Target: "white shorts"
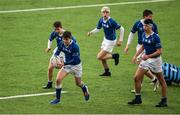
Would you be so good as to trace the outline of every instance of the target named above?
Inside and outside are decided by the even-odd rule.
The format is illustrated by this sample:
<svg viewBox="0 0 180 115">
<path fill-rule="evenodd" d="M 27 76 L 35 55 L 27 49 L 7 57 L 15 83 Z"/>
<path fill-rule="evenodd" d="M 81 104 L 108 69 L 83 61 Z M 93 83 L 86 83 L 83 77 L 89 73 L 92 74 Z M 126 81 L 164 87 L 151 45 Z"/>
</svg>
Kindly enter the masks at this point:
<svg viewBox="0 0 180 115">
<path fill-rule="evenodd" d="M 104 36 L 104 39 L 102 43 L 101 48 L 102 49 L 105 51 L 109 52 L 110 54 L 112 52 L 114 47 L 116 44 L 116 40 L 110 41 L 112 40 L 107 40 Z"/>
<path fill-rule="evenodd" d="M 142 57 L 143 56 L 145 52 L 144 51 L 140 54 L 139 55 L 137 58 L 137 61 L 141 61 Z M 140 49 L 142 45 L 141 44 L 137 44 L 136 48 L 136 52 Z"/>
<path fill-rule="evenodd" d="M 82 76 L 82 64 L 81 63 L 77 65 L 67 65 L 63 66 L 62 70 L 75 76 L 76 77 L 81 78 Z"/>
<path fill-rule="evenodd" d="M 139 68 L 147 70 L 151 70 L 152 72 L 157 73 L 162 72 L 162 60 L 160 55 L 159 57 L 155 58 L 150 58 L 144 61 L 143 59 L 139 65 Z"/>
</svg>

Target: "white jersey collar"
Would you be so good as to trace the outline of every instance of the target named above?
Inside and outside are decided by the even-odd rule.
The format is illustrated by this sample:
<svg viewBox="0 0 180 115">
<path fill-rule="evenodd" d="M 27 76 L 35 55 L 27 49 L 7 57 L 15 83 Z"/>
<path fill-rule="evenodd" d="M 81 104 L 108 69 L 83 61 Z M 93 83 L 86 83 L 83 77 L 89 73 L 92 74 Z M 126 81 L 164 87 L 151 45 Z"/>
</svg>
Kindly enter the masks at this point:
<svg viewBox="0 0 180 115">
<path fill-rule="evenodd" d="M 105 23 L 112 17 L 109 16 L 107 20 L 106 19 L 105 21 L 103 17 L 103 21 Z"/>
</svg>

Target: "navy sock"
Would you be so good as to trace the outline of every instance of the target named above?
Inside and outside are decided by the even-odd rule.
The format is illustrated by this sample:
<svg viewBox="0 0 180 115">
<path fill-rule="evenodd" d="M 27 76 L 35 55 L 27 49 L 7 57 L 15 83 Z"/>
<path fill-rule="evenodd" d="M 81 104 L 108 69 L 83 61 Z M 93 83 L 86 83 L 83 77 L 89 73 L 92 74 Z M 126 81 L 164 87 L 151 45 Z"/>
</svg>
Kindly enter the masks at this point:
<svg viewBox="0 0 180 115">
<path fill-rule="evenodd" d="M 161 100 L 163 102 L 167 102 L 167 98 L 166 97 L 162 97 Z"/>
<path fill-rule="evenodd" d="M 115 59 L 116 55 L 117 54 L 112 54 L 112 58 Z"/>
<path fill-rule="evenodd" d="M 106 68 L 104 69 L 106 74 L 107 73 L 109 72 L 109 68 Z"/>
<path fill-rule="evenodd" d="M 59 99 L 60 99 L 61 95 L 61 92 L 62 88 L 58 89 L 56 89 L 56 98 Z"/>
<path fill-rule="evenodd" d="M 87 90 L 85 85 L 82 86 L 82 91 L 85 93 Z"/>
<path fill-rule="evenodd" d="M 136 100 L 137 99 L 141 99 L 141 95 L 135 95 Z"/>
</svg>

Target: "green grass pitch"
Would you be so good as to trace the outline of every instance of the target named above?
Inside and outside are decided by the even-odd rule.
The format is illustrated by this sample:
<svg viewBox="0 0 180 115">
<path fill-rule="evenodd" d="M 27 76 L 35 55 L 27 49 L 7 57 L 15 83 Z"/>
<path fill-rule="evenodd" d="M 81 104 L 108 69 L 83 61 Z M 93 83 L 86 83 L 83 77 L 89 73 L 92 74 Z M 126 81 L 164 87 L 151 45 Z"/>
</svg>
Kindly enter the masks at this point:
<svg viewBox="0 0 180 115">
<path fill-rule="evenodd" d="M 63 80 L 63 90 L 68 91 L 68 93 L 62 95 L 61 103 L 57 105 L 50 105 L 50 101 L 55 97 L 52 95 L 23 98 L 14 99 L 0 100 L 0 114 L 13 114 L 11 113 L 24 114 L 28 113 L 31 114 L 62 114 L 66 113 L 89 114 L 104 114 L 121 113 L 125 114 L 134 113 L 138 114 L 145 113 L 155 114 L 166 113 L 180 113 L 180 86 L 174 86 L 168 87 L 168 103 L 169 107 L 165 108 L 156 108 L 154 107 L 160 99 L 160 90 L 157 92 L 153 92 L 153 87 L 149 84 L 150 80 L 145 77 L 142 96 L 143 104 L 139 106 L 130 106 L 126 103 L 135 96 L 129 90 L 133 88 L 133 75 L 136 69 L 136 65 L 131 64 L 132 57 L 135 52 L 135 47 L 137 43 L 137 34 L 130 47 L 130 51 L 128 55 L 123 54 L 123 50 L 126 44 L 127 38 L 131 28 L 135 21 L 142 17 L 142 11 L 145 9 L 151 9 L 154 13 L 154 21 L 158 24 L 159 34 L 163 47 L 163 61 L 180 66 L 180 28 L 179 30 L 180 24 L 180 1 L 178 0 L 173 1 L 141 4 L 133 4 L 110 6 L 111 10 L 111 16 L 125 28 L 125 33 L 123 45 L 120 47 L 115 47 L 113 52 L 119 52 L 121 56 L 120 63 L 118 66 L 114 66 L 114 62 L 112 60 L 108 61 L 112 73 L 112 77 L 104 78 L 98 76 L 103 70 L 101 63 L 95 58 L 98 52 L 103 38 L 103 33 L 102 31 L 90 37 L 86 37 L 86 33 L 95 27 L 101 15 L 100 11 L 101 7 L 95 7 L 71 9 L 39 11 L 31 12 L 8 13 L 0 14 L 0 97 L 26 94 L 41 93 L 56 91 L 55 89 L 43 90 L 42 86 L 46 84 L 47 80 L 47 70 L 48 62 L 52 52 L 47 54 L 44 51 L 47 46 L 47 42 L 49 35 L 52 30 L 52 25 L 54 21 L 59 20 L 62 22 L 64 28 L 71 31 L 76 38 L 81 50 L 81 57 L 83 65 L 83 81 L 88 85 L 91 96 L 89 101 L 85 103 L 81 89 L 75 86 L 73 75 L 70 75 Z M 96 4 L 111 3 L 134 1 L 132 0 L 108 0 L 104 1 L 98 0 L 37 0 L 0 0 L 0 11 L 9 10 L 24 9 L 41 8 L 67 6 Z M 55 70 L 53 80 L 55 81 L 57 70 Z M 53 47 L 55 47 L 55 40 L 53 43 Z"/>
</svg>

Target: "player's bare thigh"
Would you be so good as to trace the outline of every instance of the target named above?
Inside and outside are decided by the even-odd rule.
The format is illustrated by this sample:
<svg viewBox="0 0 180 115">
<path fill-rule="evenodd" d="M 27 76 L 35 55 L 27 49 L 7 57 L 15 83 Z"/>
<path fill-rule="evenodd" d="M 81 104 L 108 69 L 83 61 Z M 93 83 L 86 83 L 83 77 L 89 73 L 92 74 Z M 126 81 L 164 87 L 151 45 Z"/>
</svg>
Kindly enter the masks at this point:
<svg viewBox="0 0 180 115">
<path fill-rule="evenodd" d="M 97 59 L 101 60 L 105 58 L 104 57 L 108 54 L 111 54 L 109 52 L 105 51 L 102 49 L 101 49 L 97 56 Z"/>
</svg>

